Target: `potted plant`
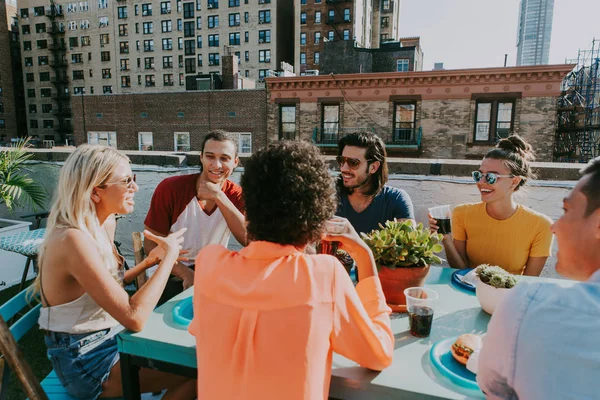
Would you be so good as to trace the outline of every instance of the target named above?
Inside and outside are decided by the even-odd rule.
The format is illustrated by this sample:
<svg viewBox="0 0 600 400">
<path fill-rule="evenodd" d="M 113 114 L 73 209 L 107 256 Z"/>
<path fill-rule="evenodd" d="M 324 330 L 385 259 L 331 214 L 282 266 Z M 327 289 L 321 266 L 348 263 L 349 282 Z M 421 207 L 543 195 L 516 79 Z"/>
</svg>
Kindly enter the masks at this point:
<svg viewBox="0 0 600 400">
<path fill-rule="evenodd" d="M 476 274 L 478 278 L 476 286 L 476 296 L 483 310 L 489 314 L 493 313 L 496 307 L 502 300 L 508 291 L 518 283 L 514 275 L 511 274 L 498 266 L 491 266 L 487 264 L 482 264 L 476 268 Z"/>
<path fill-rule="evenodd" d="M 432 233 L 420 223 L 416 227 L 412 220 L 395 220 L 387 221 L 384 226 L 380 224 L 380 229 L 374 230 L 369 234 L 361 233 L 362 238 L 373 252 L 384 294 L 388 303 L 393 306 L 405 306 L 406 300 L 404 290 L 409 287 L 422 286 L 429 271 L 431 263 L 441 263 L 441 259 L 435 254 L 442 251 L 442 234 Z"/>
<path fill-rule="evenodd" d="M 12 147 L 0 149 L 0 205 L 4 204 L 10 212 L 16 207 L 29 206 L 44 208 L 47 197 L 47 193 L 44 188 L 32 179 L 28 174 L 26 163 L 33 155 L 26 150 L 30 139 L 19 139 Z M 3 284 L 10 285 L 19 281 L 26 258 L 16 253 L 0 250 L 0 260 L 2 260 L 3 272 L 0 276 L 0 286 Z M 22 220 L 0 219 L 0 236 L 6 236 L 28 231 L 31 223 Z"/>
</svg>

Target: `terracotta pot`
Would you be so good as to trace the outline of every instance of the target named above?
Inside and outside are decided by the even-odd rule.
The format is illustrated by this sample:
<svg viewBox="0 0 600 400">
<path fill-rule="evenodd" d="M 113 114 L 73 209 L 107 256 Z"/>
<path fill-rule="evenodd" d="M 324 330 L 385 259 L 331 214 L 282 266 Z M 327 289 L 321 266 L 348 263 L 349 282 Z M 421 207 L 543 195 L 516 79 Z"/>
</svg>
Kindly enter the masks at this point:
<svg viewBox="0 0 600 400">
<path fill-rule="evenodd" d="M 404 290 L 410 287 L 418 287 L 423 286 L 426 278 L 430 269 L 429 265 L 422 267 L 408 267 L 392 269 L 382 266 L 379 270 L 379 277 L 387 303 L 393 305 L 406 305 L 406 300 Z"/>
</svg>

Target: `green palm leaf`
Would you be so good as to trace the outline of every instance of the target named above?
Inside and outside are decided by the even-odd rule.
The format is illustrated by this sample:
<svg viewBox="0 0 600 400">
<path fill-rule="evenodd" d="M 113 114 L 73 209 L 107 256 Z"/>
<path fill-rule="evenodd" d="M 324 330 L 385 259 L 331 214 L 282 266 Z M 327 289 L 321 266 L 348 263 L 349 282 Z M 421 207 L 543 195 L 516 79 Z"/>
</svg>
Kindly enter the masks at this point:
<svg viewBox="0 0 600 400">
<path fill-rule="evenodd" d="M 29 144 L 29 138 L 25 139 L 21 139 L 12 147 L 6 150 L 0 151 L 0 203 L 4 202 L 9 210 L 18 205 L 31 205 L 35 210 L 37 207 L 44 208 L 47 197 L 47 193 L 44 188 L 28 176 L 28 170 L 25 163 L 33 156 L 25 150 Z"/>
</svg>

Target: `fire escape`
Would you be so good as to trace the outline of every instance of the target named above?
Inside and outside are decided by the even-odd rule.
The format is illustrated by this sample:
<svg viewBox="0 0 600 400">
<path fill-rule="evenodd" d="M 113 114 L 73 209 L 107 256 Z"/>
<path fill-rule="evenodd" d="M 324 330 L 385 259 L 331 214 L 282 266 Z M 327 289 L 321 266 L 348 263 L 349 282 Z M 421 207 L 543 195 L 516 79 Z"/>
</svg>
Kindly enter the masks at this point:
<svg viewBox="0 0 600 400">
<path fill-rule="evenodd" d="M 351 15 L 347 20 L 344 14 L 344 9 L 349 7 L 344 7 L 344 3 L 348 4 L 351 11 L 353 7 L 353 0 L 326 0 L 326 3 L 333 6 L 333 8 L 328 8 L 328 13 L 326 21 L 326 24 L 330 25 L 336 33 L 338 40 L 344 40 L 343 33 L 343 29 L 340 30 L 339 24 L 351 24 Z M 335 14 L 333 18 L 330 17 L 329 12 L 330 10 L 334 10 Z"/>
<path fill-rule="evenodd" d="M 61 143 L 65 143 L 68 137 L 72 132 L 70 99 L 68 83 L 67 68 L 65 33 L 65 24 L 61 21 L 64 17 L 62 6 L 58 5 L 51 1 L 48 17 L 51 22 L 49 32 L 51 39 L 49 47 L 52 53 L 52 59 L 51 66 L 54 72 L 52 83 L 55 87 L 53 98 L 55 105 L 53 112 L 58 122 L 55 126 L 55 132 L 59 135 Z"/>
</svg>

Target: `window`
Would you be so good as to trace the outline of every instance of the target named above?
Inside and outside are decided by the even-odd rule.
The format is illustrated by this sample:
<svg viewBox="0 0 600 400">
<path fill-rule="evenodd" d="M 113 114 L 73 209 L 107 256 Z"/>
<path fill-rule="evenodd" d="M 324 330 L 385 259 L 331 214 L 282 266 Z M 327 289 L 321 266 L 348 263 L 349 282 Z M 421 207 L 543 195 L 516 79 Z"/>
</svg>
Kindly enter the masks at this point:
<svg viewBox="0 0 600 400">
<path fill-rule="evenodd" d="M 391 6 L 391 0 L 383 0 L 382 5 L 383 10 L 390 10 Z"/>
<path fill-rule="evenodd" d="M 270 10 L 261 10 L 263 11 L 259 11 L 259 24 L 268 23 L 272 22 L 271 21 L 271 14 Z"/>
<path fill-rule="evenodd" d="M 279 140 L 294 140 L 296 131 L 296 105 L 285 105 L 281 104 L 280 107 L 280 119 Z"/>
<path fill-rule="evenodd" d="M 26 82 L 33 82 L 35 81 L 34 74 L 35 73 L 26 73 Z"/>
<path fill-rule="evenodd" d="M 307 34 L 305 33 L 301 33 L 300 36 L 300 45 L 306 45 L 307 41 Z"/>
<path fill-rule="evenodd" d="M 144 40 L 144 52 L 150 52 L 154 51 L 154 40 Z"/>
<path fill-rule="evenodd" d="M 218 9 L 219 7 L 218 0 L 208 0 L 208 9 Z"/>
<path fill-rule="evenodd" d="M 258 40 L 259 44 L 262 43 L 270 43 L 271 41 L 271 31 L 269 30 L 261 30 L 260 32 L 259 30 Z"/>
<path fill-rule="evenodd" d="M 120 42 L 119 45 L 120 54 L 125 54 L 129 53 L 129 42 Z"/>
<path fill-rule="evenodd" d="M 212 35 L 208 35 L 208 46 L 211 47 L 219 47 L 219 36 L 218 34 L 214 34 Z"/>
<path fill-rule="evenodd" d="M 245 23 L 248 23 L 249 21 L 249 12 L 245 12 L 244 15 L 244 19 Z"/>
<path fill-rule="evenodd" d="M 327 36 L 328 41 L 334 41 L 335 37 L 335 32 L 333 31 L 328 31 Z"/>
<path fill-rule="evenodd" d="M 307 0 L 301 0 L 300 4 L 302 5 L 306 5 L 307 4 Z"/>
<path fill-rule="evenodd" d="M 232 133 L 231 135 L 235 137 L 237 134 L 238 152 L 240 154 L 251 154 L 252 152 L 252 138 L 251 133 Z"/>
<path fill-rule="evenodd" d="M 230 33 L 229 36 L 229 45 L 240 45 L 241 40 L 239 31 L 238 33 Z"/>
<path fill-rule="evenodd" d="M 46 24 L 44 23 L 39 23 L 35 25 L 36 34 L 37 33 L 45 33 L 46 31 Z"/>
<path fill-rule="evenodd" d="M 193 58 L 186 58 L 185 61 L 185 72 L 188 73 L 194 73 L 196 72 L 196 68 L 195 61 Z"/>
<path fill-rule="evenodd" d="M 145 78 L 145 86 L 148 87 L 154 87 L 155 85 L 155 79 L 154 75 L 146 75 Z"/>
<path fill-rule="evenodd" d="M 164 74 L 163 77 L 163 85 L 166 86 L 172 86 L 174 85 L 173 74 Z"/>
<path fill-rule="evenodd" d="M 220 58 L 219 53 L 209 53 L 209 66 L 218 66 L 220 63 Z"/>
<path fill-rule="evenodd" d="M 321 41 L 321 32 L 315 32 L 314 35 L 314 44 L 319 44 Z"/>
<path fill-rule="evenodd" d="M 387 16 L 385 16 L 381 18 L 381 27 L 384 28 L 388 27 L 389 25 L 390 18 Z"/>
<path fill-rule="evenodd" d="M 39 74 L 39 78 L 40 82 L 49 81 L 50 81 L 50 73 L 48 72 L 42 72 Z"/>
<path fill-rule="evenodd" d="M 100 28 L 104 27 L 108 27 L 109 26 L 109 22 L 108 17 L 99 17 L 99 26 Z M 89 22 L 88 25 L 86 28 L 89 27 Z"/>
<path fill-rule="evenodd" d="M 172 50 L 173 48 L 172 39 L 170 38 L 163 38 L 162 41 L 162 49 L 165 50 Z"/>
<path fill-rule="evenodd" d="M 80 54 L 73 54 L 71 55 L 72 59 L 72 63 L 74 64 L 83 63 L 82 59 L 83 59 L 81 52 Z"/>
<path fill-rule="evenodd" d="M 36 120 L 30 120 L 30 128 L 35 129 L 39 128 L 38 127 L 38 121 Z"/>
<path fill-rule="evenodd" d="M 306 53 L 302 52 L 301 54 L 300 52 L 300 63 L 302 64 L 306 64 Z"/>
<path fill-rule="evenodd" d="M 270 50 L 260 50 L 259 53 L 259 62 L 262 63 L 267 63 L 271 61 L 271 54 Z"/>
<path fill-rule="evenodd" d="M 322 104 L 322 141 L 325 143 L 337 143 L 338 139 L 339 125 L 339 118 L 340 104 Z"/>
<path fill-rule="evenodd" d="M 102 79 L 110 79 L 111 77 L 111 69 L 102 69 Z"/>
<path fill-rule="evenodd" d="M 174 150 L 177 151 L 190 151 L 191 148 L 190 143 L 190 133 L 188 132 L 175 132 L 174 135 Z"/>
<path fill-rule="evenodd" d="M 328 13 L 328 23 L 333 23 L 335 19 L 335 10 L 329 10 Z"/>
<path fill-rule="evenodd" d="M 161 2 L 161 14 L 170 14 L 171 12 L 171 2 L 169 1 L 165 1 L 167 2 Z"/>
<path fill-rule="evenodd" d="M 103 45 L 109 44 L 109 34 L 100 34 L 100 44 Z"/>
<path fill-rule="evenodd" d="M 51 97 L 51 89 L 49 88 L 41 88 L 40 91 L 40 97 L 44 98 L 48 98 Z"/>
<path fill-rule="evenodd" d="M 351 18 L 350 14 L 350 10 L 349 8 L 345 8 L 344 11 L 343 16 L 344 22 L 350 22 Z"/>
<path fill-rule="evenodd" d="M 306 18 L 307 14 L 306 12 L 302 12 L 300 15 L 300 23 L 302 24 L 306 24 Z"/>
<path fill-rule="evenodd" d="M 127 7 L 123 6 L 117 8 L 118 12 L 118 19 L 123 19 L 127 18 Z"/>
<path fill-rule="evenodd" d="M 208 28 L 210 29 L 215 28 L 219 26 L 219 20 L 218 16 L 208 16 Z"/>
<path fill-rule="evenodd" d="M 181 38 L 178 38 L 178 49 L 181 50 L 183 49 L 183 38 L 179 37 Z"/>
<path fill-rule="evenodd" d="M 184 25 L 184 37 L 194 37 L 195 35 L 195 26 L 193 21 L 191 22 L 185 22 Z"/>
<path fill-rule="evenodd" d="M 42 113 L 52 113 L 53 109 L 53 105 L 51 104 L 42 104 Z"/>
<path fill-rule="evenodd" d="M 198 54 L 197 59 L 197 63 L 199 67 L 202 67 L 203 63 L 203 61 L 202 54 Z"/>
<path fill-rule="evenodd" d="M 173 57 L 171 56 L 163 56 L 163 68 L 173 68 Z"/>
<path fill-rule="evenodd" d="M 245 60 L 247 63 L 250 59 L 249 55 L 249 51 L 245 51 Z"/>
<path fill-rule="evenodd" d="M 46 129 L 53 129 L 54 127 L 54 121 L 52 120 L 43 120 L 43 128 Z"/>
<path fill-rule="evenodd" d="M 177 31 L 183 31 L 183 23 L 182 19 L 177 19 Z"/>
<path fill-rule="evenodd" d="M 170 20 L 166 20 L 161 22 L 161 28 L 163 33 L 166 32 L 172 32 L 172 21 Z"/>
<path fill-rule="evenodd" d="M 85 88 L 83 87 L 74 87 L 73 89 L 73 93 L 76 95 L 81 95 L 85 94 Z"/>
<path fill-rule="evenodd" d="M 195 53 L 195 41 L 193 40 L 185 40 L 184 45 L 184 49 L 185 49 L 184 53 L 186 56 L 189 55 L 194 55 Z"/>
<path fill-rule="evenodd" d="M 37 113 L 37 106 L 35 104 L 31 104 L 30 106 L 29 104 L 29 113 L 33 113 L 33 114 Z"/>
<path fill-rule="evenodd" d="M 123 25 L 119 25 L 119 36 L 128 36 L 128 25 L 126 24 L 121 24 Z"/>
<path fill-rule="evenodd" d="M 247 31 L 245 31 L 245 42 L 248 43 L 249 41 L 249 32 Z"/>
<path fill-rule="evenodd" d="M 117 136 L 116 132 L 88 132 L 88 144 L 95 144 L 117 148 Z"/>
<path fill-rule="evenodd" d="M 138 135 L 138 149 L 141 151 L 152 151 L 153 149 L 153 136 L 152 132 L 139 132 Z"/>
<path fill-rule="evenodd" d="M 153 23 L 151 22 L 144 22 L 143 25 L 143 34 L 152 34 L 153 32 Z"/>
<path fill-rule="evenodd" d="M 5 124 L 5 119 L 0 119 L 0 129 L 4 129 L 6 125 Z M 3 111 L 3 107 L 2 105 L 2 109 Z"/>
<path fill-rule="evenodd" d="M 120 70 L 123 71 L 129 71 L 130 67 L 129 59 L 121 59 L 120 62 Z"/>
<path fill-rule="evenodd" d="M 30 25 L 23 25 L 22 28 L 22 32 L 24 35 L 29 34 L 30 34 Z"/>
<path fill-rule="evenodd" d="M 108 0 L 98 0 L 98 7 L 99 9 L 103 9 L 108 8 Z"/>
<path fill-rule="evenodd" d="M 197 11 L 201 11 L 202 7 L 202 0 L 196 0 L 196 9 Z"/>
<path fill-rule="evenodd" d="M 154 69 L 155 67 L 154 61 L 154 57 L 148 57 L 144 58 L 144 68 L 147 69 Z"/>
<path fill-rule="evenodd" d="M 398 59 L 397 62 L 397 72 L 405 72 L 409 71 L 409 60 L 407 59 Z"/>
<path fill-rule="evenodd" d="M 84 71 L 82 70 L 73 70 L 72 72 L 73 80 L 83 80 L 84 78 Z"/>
<path fill-rule="evenodd" d="M 31 57 L 25 57 L 24 59 L 24 63 L 26 67 L 30 67 L 33 66 L 33 58 Z"/>
<path fill-rule="evenodd" d="M 393 142 L 411 141 L 415 139 L 416 117 L 416 103 L 394 103 L 393 127 L 394 125 L 393 138 Z"/>
<path fill-rule="evenodd" d="M 102 51 L 101 54 L 101 60 L 102 62 L 106 62 L 111 60 L 110 53 L 109 51 Z"/>
<path fill-rule="evenodd" d="M 315 12 L 314 23 L 316 24 L 320 24 L 321 22 L 321 13 L 322 12 L 319 11 Z"/>
<path fill-rule="evenodd" d="M 23 41 L 23 50 L 26 51 L 30 51 L 32 50 L 32 46 L 31 41 Z"/>
<path fill-rule="evenodd" d="M 28 18 L 29 14 L 29 12 L 28 8 L 24 8 L 20 9 L 20 14 L 21 18 Z"/>
<path fill-rule="evenodd" d="M 90 46 L 91 44 L 91 40 L 89 36 L 82 36 L 81 39 L 81 45 L 84 46 Z"/>
<path fill-rule="evenodd" d="M 151 16 L 152 14 L 152 4 L 148 3 L 146 4 L 142 4 L 142 16 Z"/>
<path fill-rule="evenodd" d="M 315 52 L 314 55 L 314 64 L 319 64 L 320 62 L 320 54 L 319 52 Z"/>
<path fill-rule="evenodd" d="M 202 28 L 202 18 L 200 15 L 198 18 L 197 16 L 196 24 L 196 28 L 197 30 L 201 30 Z"/>
<path fill-rule="evenodd" d="M 194 18 L 194 3 L 184 3 L 183 5 L 184 15 L 184 19 Z"/>
<path fill-rule="evenodd" d="M 232 13 L 234 14 L 229 14 L 229 26 L 240 26 L 240 14 L 238 13 Z"/>
<path fill-rule="evenodd" d="M 122 76 L 121 79 L 121 87 L 123 88 L 127 88 L 131 87 L 131 81 L 130 76 Z"/>
<path fill-rule="evenodd" d="M 47 40 L 38 40 L 36 41 L 37 49 L 44 49 L 48 48 Z"/>
<path fill-rule="evenodd" d="M 44 65 L 48 65 L 48 56 L 39 56 L 38 59 L 38 65 L 42 66 Z"/>
<path fill-rule="evenodd" d="M 479 142 L 485 142 L 492 143 L 497 141 L 501 138 L 507 137 L 513 129 L 513 117 L 515 104 L 514 100 L 483 100 L 477 101 L 476 110 L 474 141 Z"/>
<path fill-rule="evenodd" d="M 197 48 L 200 49 L 202 48 L 202 37 L 200 34 L 197 38 Z"/>
<path fill-rule="evenodd" d="M 34 12 L 34 16 L 41 16 L 45 15 L 45 10 L 44 6 L 38 6 L 40 7 L 35 7 L 33 8 Z"/>
<path fill-rule="evenodd" d="M 229 0 L 229 7 L 239 7 L 240 5 L 240 0 Z"/>
<path fill-rule="evenodd" d="M 350 30 L 348 29 L 344 29 L 343 34 L 343 40 L 350 40 Z"/>
</svg>

